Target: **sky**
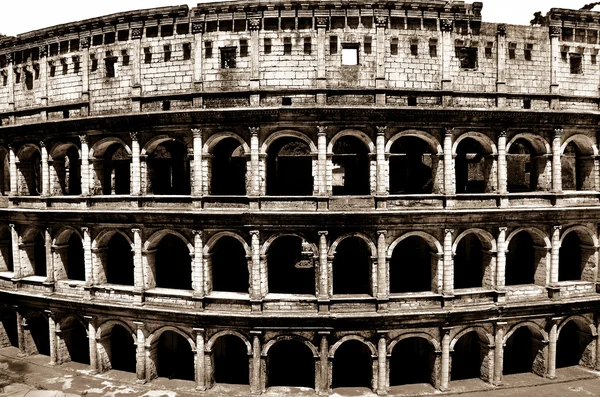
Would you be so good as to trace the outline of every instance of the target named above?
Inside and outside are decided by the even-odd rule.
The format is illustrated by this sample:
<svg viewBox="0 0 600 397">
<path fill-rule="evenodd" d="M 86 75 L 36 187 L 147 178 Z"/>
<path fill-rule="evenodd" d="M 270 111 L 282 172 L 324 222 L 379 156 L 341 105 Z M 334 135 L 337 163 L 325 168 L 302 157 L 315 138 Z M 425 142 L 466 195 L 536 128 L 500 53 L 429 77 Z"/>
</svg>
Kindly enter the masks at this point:
<svg viewBox="0 0 600 397">
<path fill-rule="evenodd" d="M 7 35 L 13 35 L 65 23 L 131 10 L 186 4 L 185 0 L 104 0 L 100 1 L 86 0 L 27 0 L 23 3 L 17 1 L 3 0 L 0 15 L 0 33 Z M 483 0 L 483 22 L 502 22 L 510 24 L 528 25 L 535 11 L 542 11 L 544 16 L 551 7 L 560 8 L 579 9 L 584 5 L 592 2 L 594 0 Z M 190 8 L 194 7 L 198 2 L 187 2 Z M 467 4 L 474 0 L 466 0 Z"/>
</svg>

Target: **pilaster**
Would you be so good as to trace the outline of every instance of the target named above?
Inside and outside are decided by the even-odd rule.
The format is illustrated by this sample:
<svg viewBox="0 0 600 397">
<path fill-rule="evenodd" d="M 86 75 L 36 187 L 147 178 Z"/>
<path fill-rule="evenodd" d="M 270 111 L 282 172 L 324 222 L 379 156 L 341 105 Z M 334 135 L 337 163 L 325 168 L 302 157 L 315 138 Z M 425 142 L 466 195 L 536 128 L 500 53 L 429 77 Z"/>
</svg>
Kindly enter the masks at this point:
<svg viewBox="0 0 600 397">
<path fill-rule="evenodd" d="M 386 238 L 387 230 L 380 230 L 376 232 L 378 236 L 377 245 L 377 295 L 378 305 L 380 309 L 387 306 L 387 302 L 389 299 L 389 284 L 388 275 L 389 273 L 387 257 L 387 243 Z"/>
<path fill-rule="evenodd" d="M 262 348 L 261 343 L 261 339 L 262 331 L 249 331 L 252 338 L 252 368 L 250 382 L 250 388 L 252 394 L 262 394 L 264 387 L 263 378 L 261 375 L 261 352 Z"/>
<path fill-rule="evenodd" d="M 144 324 L 141 322 L 133 322 L 136 327 L 136 371 L 137 383 L 146 383 L 146 354 L 145 341 Z"/>
<path fill-rule="evenodd" d="M 139 134 L 136 132 L 130 132 L 131 141 L 132 161 L 131 165 L 132 167 L 131 176 L 132 174 L 131 183 L 131 195 L 137 196 L 141 195 L 141 174 L 140 157 L 140 153 Z"/>
<path fill-rule="evenodd" d="M 206 295 L 205 285 L 204 272 L 203 241 L 203 232 L 200 230 L 193 230 L 194 240 L 194 245 L 192 285 L 193 286 L 194 294 L 197 298 L 202 298 Z"/>
<path fill-rule="evenodd" d="M 192 21 L 192 33 L 194 36 L 194 69 L 193 73 L 194 85 L 196 91 L 203 91 L 203 43 L 204 21 Z"/>
<path fill-rule="evenodd" d="M 562 193 L 562 178 L 561 149 L 563 129 L 561 128 L 555 128 L 552 143 L 552 189 L 555 194 Z"/>
<path fill-rule="evenodd" d="M 498 322 L 495 324 L 494 361 L 494 370 L 493 383 L 496 387 L 503 383 L 503 368 L 504 338 L 506 330 L 507 324 L 506 322 Z"/>
<path fill-rule="evenodd" d="M 205 337 L 205 330 L 202 328 L 194 328 L 193 332 L 195 336 L 196 347 L 195 356 L 195 367 L 196 389 L 204 392 L 207 388 L 206 375 L 206 367 L 204 358 L 205 342 L 204 335 Z"/>
<path fill-rule="evenodd" d="M 318 162 L 318 176 L 317 180 L 318 186 L 318 192 L 320 196 L 326 196 L 328 191 L 327 168 L 327 140 L 326 136 L 327 126 L 317 126 Z"/>
<path fill-rule="evenodd" d="M 249 26 L 251 37 L 250 41 L 251 49 L 251 72 L 250 81 L 251 79 L 250 88 L 253 89 L 257 89 L 260 87 L 259 72 L 259 65 L 260 51 L 259 36 L 261 25 L 261 18 L 253 18 L 249 20 Z"/>
<path fill-rule="evenodd" d="M 48 152 L 44 140 L 39 142 L 41 153 L 41 161 L 42 183 L 42 187 L 41 196 L 50 196 L 50 173 L 48 159 Z"/>
<path fill-rule="evenodd" d="M 23 278 L 20 258 L 19 237 L 14 224 L 9 224 L 11 235 L 12 252 L 13 264 L 13 277 L 17 280 Z"/>
<path fill-rule="evenodd" d="M 450 373 L 450 328 L 442 328 L 441 332 L 442 334 L 442 344 L 441 348 L 442 352 L 441 361 L 441 376 L 440 389 L 443 391 L 447 390 L 449 385 Z"/>
<path fill-rule="evenodd" d="M 498 137 L 498 193 L 501 195 L 507 195 L 507 166 L 506 147 L 507 131 L 501 131 Z"/>
<path fill-rule="evenodd" d="M 260 248 L 260 232 L 257 230 L 250 231 L 251 239 L 252 260 L 251 279 L 251 294 L 250 298 L 252 303 L 252 311 L 261 311 L 262 287 L 262 276 Z"/>
<path fill-rule="evenodd" d="M 553 228 L 552 238 L 551 255 L 550 280 L 550 284 L 554 284 L 558 283 L 559 273 L 559 259 L 560 247 L 561 243 L 560 241 L 560 237 L 562 226 L 556 224 Z"/>
<path fill-rule="evenodd" d="M 440 22 L 440 26 L 442 34 L 441 56 L 442 60 L 442 79 L 441 83 L 442 90 L 447 91 L 452 90 L 451 65 L 452 53 L 453 49 L 452 36 L 453 24 L 451 20 L 447 19 L 442 19 Z M 442 100 L 442 106 L 446 107 L 451 106 L 452 99 L 451 95 L 443 95 Z"/>
<path fill-rule="evenodd" d="M 96 332 L 96 328 L 94 322 L 94 316 L 84 316 L 88 323 L 88 337 L 89 347 L 90 365 L 92 373 L 98 373 L 99 371 L 98 353 L 97 348 Z"/>
<path fill-rule="evenodd" d="M 202 155 L 202 148 L 203 144 L 202 139 L 202 130 L 197 128 L 191 129 L 193 136 L 193 175 L 194 179 L 193 188 L 193 195 L 199 197 L 203 195 L 203 178 Z"/>
<path fill-rule="evenodd" d="M 259 138 L 258 134 L 259 132 L 259 127 L 249 127 L 250 137 L 250 169 L 246 171 L 249 172 L 249 177 L 251 178 L 250 189 L 251 187 L 250 196 L 259 196 L 261 192 L 260 175 L 260 155 Z"/>
<path fill-rule="evenodd" d="M 560 94 L 558 79 L 558 74 L 560 67 L 561 60 L 560 49 L 560 37 L 562 32 L 562 28 L 558 26 L 551 26 L 549 30 L 550 32 L 551 61 L 551 78 L 550 93 L 556 96 Z M 550 105 L 551 109 L 558 109 L 560 105 L 559 97 L 552 97 Z"/>
<path fill-rule="evenodd" d="M 443 149 L 444 159 L 444 188 L 447 202 L 445 204 L 449 207 L 453 205 L 453 199 L 447 197 L 455 196 L 456 192 L 455 180 L 454 161 L 452 149 L 453 141 L 453 137 L 452 137 L 454 130 L 453 128 L 444 128 L 444 145 Z"/>
<path fill-rule="evenodd" d="M 499 95 L 506 92 L 506 78 L 505 74 L 506 52 L 506 28 L 507 28 L 505 24 L 499 24 L 497 30 L 497 35 L 496 33 L 497 41 L 497 73 L 496 90 L 498 94 L 497 99 L 497 108 L 506 108 L 506 97 L 503 95 Z"/>
<path fill-rule="evenodd" d="M 453 229 L 444 229 L 444 257 L 443 264 L 444 262 L 443 277 L 443 295 L 449 297 L 453 297 L 454 293 L 453 289 L 454 287 L 454 278 L 453 253 L 452 248 L 454 236 L 453 237 L 454 231 Z"/>
<path fill-rule="evenodd" d="M 134 264 L 134 289 L 136 293 L 134 297 L 134 302 L 140 304 L 141 304 L 143 300 L 144 282 L 144 277 L 142 257 L 142 241 L 141 230 L 138 228 L 134 228 L 130 230 L 132 230 L 134 238 L 133 240 Z"/>
<path fill-rule="evenodd" d="M 81 176 L 81 195 L 85 197 L 86 196 L 90 195 L 90 175 L 89 156 L 89 152 L 88 139 L 87 135 L 79 135 L 81 146 L 81 170 L 80 168 Z"/>
<path fill-rule="evenodd" d="M 388 18 L 385 16 L 375 16 L 376 30 L 376 59 L 377 63 L 376 68 L 376 88 L 385 88 L 386 83 L 385 76 L 385 47 L 386 43 L 385 34 L 385 29 L 387 28 Z M 376 104 L 381 105 L 385 104 L 385 94 L 376 94 L 379 95 L 384 95 L 384 98 L 376 98 Z"/>
<path fill-rule="evenodd" d="M 377 126 L 376 147 L 377 180 L 376 192 L 378 196 L 386 197 L 389 192 L 389 163 L 385 151 L 385 134 L 388 126 Z"/>
<path fill-rule="evenodd" d="M 18 188 L 18 181 L 17 162 L 17 158 L 16 154 L 18 149 L 13 145 L 9 144 L 8 146 L 9 152 L 9 160 L 10 182 L 10 196 L 15 196 L 19 195 Z M 13 73 L 9 72 L 9 76 Z"/>
</svg>

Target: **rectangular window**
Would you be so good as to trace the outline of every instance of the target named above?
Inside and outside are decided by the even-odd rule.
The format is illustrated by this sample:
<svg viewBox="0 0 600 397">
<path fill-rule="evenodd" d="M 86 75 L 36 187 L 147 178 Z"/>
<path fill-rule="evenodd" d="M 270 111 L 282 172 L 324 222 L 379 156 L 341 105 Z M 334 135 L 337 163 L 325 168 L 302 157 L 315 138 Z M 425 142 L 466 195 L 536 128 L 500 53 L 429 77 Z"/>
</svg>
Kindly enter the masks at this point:
<svg viewBox="0 0 600 397">
<path fill-rule="evenodd" d="M 398 38 L 394 37 L 391 39 L 390 46 L 390 54 L 393 55 L 398 55 Z"/>
<path fill-rule="evenodd" d="M 146 64 L 150 64 L 152 61 L 152 55 L 151 48 L 149 47 L 145 47 L 144 50 L 144 63 Z"/>
<path fill-rule="evenodd" d="M 311 37 L 305 37 L 304 40 L 304 46 L 303 51 L 305 55 L 311 55 L 312 51 L 312 41 Z"/>
<path fill-rule="evenodd" d="M 73 55 L 72 60 L 74 67 L 74 73 L 77 74 L 80 72 L 80 64 L 81 66 L 80 57 L 78 56 L 74 56 Z"/>
<path fill-rule="evenodd" d="M 526 109 L 531 109 L 531 99 L 524 99 L 523 102 L 523 108 Z"/>
<path fill-rule="evenodd" d="M 284 37 L 284 55 L 291 55 L 292 51 L 292 44 L 291 37 Z"/>
<path fill-rule="evenodd" d="M 34 79 L 37 80 L 39 79 L 40 66 L 39 64 L 35 64 L 33 65 L 34 75 Z"/>
<path fill-rule="evenodd" d="M 272 44 L 272 42 L 270 38 L 265 38 L 264 41 L 264 53 L 267 54 L 271 54 Z"/>
<path fill-rule="evenodd" d="M 166 37 L 173 36 L 174 30 L 174 26 L 172 25 L 165 25 L 161 26 L 161 37 Z"/>
<path fill-rule="evenodd" d="M 579 42 L 583 42 L 582 43 L 586 41 L 586 30 L 584 29 L 576 29 L 575 34 L 575 41 Z"/>
<path fill-rule="evenodd" d="M 594 65 L 598 64 L 597 63 L 597 54 L 591 54 L 591 63 Z"/>
<path fill-rule="evenodd" d="M 562 27 L 562 41 L 573 41 L 573 29 L 571 28 Z"/>
<path fill-rule="evenodd" d="M 65 75 L 68 73 L 68 66 L 66 58 L 62 58 L 60 61 L 62 66 L 62 74 Z"/>
<path fill-rule="evenodd" d="M 184 60 L 188 60 L 191 59 L 191 44 L 189 43 L 183 43 L 183 58 Z"/>
<path fill-rule="evenodd" d="M 494 42 L 488 42 L 486 43 L 485 52 L 485 56 L 487 59 L 491 59 L 493 56 L 493 52 Z"/>
<path fill-rule="evenodd" d="M 130 57 L 127 52 L 125 49 L 121 51 L 122 59 L 122 65 L 125 66 L 129 66 L 130 61 Z"/>
<path fill-rule="evenodd" d="M 411 39 L 410 47 L 410 51 L 412 56 L 418 56 L 418 43 L 419 45 L 418 39 Z"/>
<path fill-rule="evenodd" d="M 509 43 L 509 59 L 515 59 L 516 57 L 516 50 L 517 44 L 513 42 Z"/>
<path fill-rule="evenodd" d="M 158 36 L 158 26 L 150 26 L 146 28 L 146 37 L 149 38 L 154 38 Z"/>
<path fill-rule="evenodd" d="M 221 57 L 221 68 L 224 69 L 231 69 L 236 68 L 236 53 L 237 48 L 235 47 L 224 47 L 220 49 Z"/>
<path fill-rule="evenodd" d="M 103 43 L 103 35 L 101 34 L 97 35 L 94 35 L 92 39 L 92 45 L 97 46 L 102 45 Z"/>
<path fill-rule="evenodd" d="M 430 57 L 437 57 L 437 50 L 438 40 L 436 39 L 430 39 L 429 42 L 429 53 Z"/>
<path fill-rule="evenodd" d="M 573 74 L 581 74 L 583 73 L 582 62 L 583 57 L 582 54 L 571 53 L 570 56 L 570 73 Z"/>
<path fill-rule="evenodd" d="M 163 46 L 164 52 L 164 62 L 167 62 L 171 60 L 171 46 L 168 44 Z M 173 25 L 168 25 L 171 26 Z"/>
<path fill-rule="evenodd" d="M 118 41 L 127 41 L 129 38 L 129 30 L 120 30 L 117 35 L 118 39 Z"/>
<path fill-rule="evenodd" d="M 116 69 L 117 57 L 107 57 L 109 58 L 105 58 L 105 63 L 106 77 L 107 77 L 111 78 L 116 76 Z"/>
<path fill-rule="evenodd" d="M 67 41 L 63 41 L 59 43 L 60 49 L 60 54 L 65 54 L 69 52 L 69 42 Z"/>
<path fill-rule="evenodd" d="M 338 48 L 338 40 L 337 36 L 330 36 L 330 54 L 337 54 Z"/>
<path fill-rule="evenodd" d="M 408 106 L 417 106 L 417 98 L 413 96 L 409 96 L 407 99 Z"/>
<path fill-rule="evenodd" d="M 73 39 L 71 40 L 70 41 L 70 52 L 79 51 L 80 47 L 80 40 L 78 39 Z"/>
<path fill-rule="evenodd" d="M 594 30 L 587 30 L 587 43 L 590 44 L 595 44 L 597 43 L 598 35 L 598 31 Z"/>
<path fill-rule="evenodd" d="M 524 54 L 525 60 L 530 61 L 532 60 L 532 56 L 533 44 L 529 43 L 528 42 L 525 46 Z"/>
<path fill-rule="evenodd" d="M 477 59 L 478 57 L 478 48 L 474 47 L 460 47 L 456 49 L 457 53 L 457 56 L 459 60 L 461 69 L 476 69 L 478 65 Z"/>
<path fill-rule="evenodd" d="M 364 41 L 364 53 L 367 54 L 371 54 L 372 52 L 372 37 L 370 36 L 365 36 Z"/>
<path fill-rule="evenodd" d="M 116 37 L 114 32 L 106 32 L 104 38 L 104 44 L 113 44 L 115 41 Z"/>
<path fill-rule="evenodd" d="M 206 41 L 204 42 L 205 52 L 205 58 L 212 58 L 213 54 L 213 50 L 212 43 L 211 41 Z"/>
<path fill-rule="evenodd" d="M 570 47 L 565 45 L 561 46 L 561 59 L 565 62 L 567 62 L 568 58 L 568 54 L 570 50 Z"/>
<path fill-rule="evenodd" d="M 58 43 L 52 43 L 49 48 L 50 56 L 53 56 L 58 55 Z"/>
<path fill-rule="evenodd" d="M 342 44 L 342 65 L 352 66 L 359 64 L 358 53 L 359 48 L 358 44 L 352 43 Z"/>
<path fill-rule="evenodd" d="M 17 71 L 15 71 L 15 79 L 16 83 L 20 83 L 21 79 L 21 73 Z"/>
<path fill-rule="evenodd" d="M 240 57 L 247 57 L 248 55 L 248 41 L 245 39 L 240 39 Z"/>
<path fill-rule="evenodd" d="M 180 35 L 184 35 L 189 33 L 189 25 L 188 23 L 184 23 L 182 24 L 177 24 L 176 29 L 177 34 Z"/>
<path fill-rule="evenodd" d="M 98 61 L 95 57 L 94 55 L 90 55 L 91 59 L 91 72 L 93 72 L 97 71 L 98 67 Z M 51 75 L 54 76 L 54 71 L 55 67 L 56 66 L 52 65 L 51 70 Z"/>
</svg>

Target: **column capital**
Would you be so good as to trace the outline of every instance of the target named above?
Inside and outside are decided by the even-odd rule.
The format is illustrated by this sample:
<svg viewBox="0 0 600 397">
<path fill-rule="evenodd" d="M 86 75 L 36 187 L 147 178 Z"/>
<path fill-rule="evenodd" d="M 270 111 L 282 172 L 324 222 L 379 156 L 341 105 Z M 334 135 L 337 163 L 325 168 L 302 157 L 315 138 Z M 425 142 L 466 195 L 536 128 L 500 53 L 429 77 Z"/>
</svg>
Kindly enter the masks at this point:
<svg viewBox="0 0 600 397">
<path fill-rule="evenodd" d="M 554 231 L 560 231 L 562 229 L 562 225 L 554 225 L 553 228 Z"/>
<path fill-rule="evenodd" d="M 39 144 L 40 148 L 46 148 L 46 144 L 45 141 L 41 140 L 40 139 Z"/>
<path fill-rule="evenodd" d="M 452 20 L 448 19 L 441 19 L 440 23 L 440 27 L 443 32 L 451 32 L 453 29 L 453 24 Z"/>
<path fill-rule="evenodd" d="M 377 233 L 378 237 L 379 236 L 383 235 L 384 237 L 387 233 L 387 230 L 378 230 Z"/>
<path fill-rule="evenodd" d="M 8 53 L 6 54 L 5 55 L 7 64 L 13 63 L 14 59 L 14 57 L 13 53 Z"/>
<path fill-rule="evenodd" d="M 316 22 L 317 28 L 322 28 L 327 29 L 329 22 L 329 18 L 327 17 L 317 17 Z"/>
<path fill-rule="evenodd" d="M 203 231 L 201 230 L 193 230 L 192 232 L 194 236 L 197 236 L 202 237 L 203 233 Z"/>
<path fill-rule="evenodd" d="M 205 329 L 203 328 L 192 328 L 192 331 L 196 334 L 203 334 L 205 331 Z"/>
<path fill-rule="evenodd" d="M 318 235 L 321 236 L 326 236 L 328 235 L 328 231 L 318 231 Z"/>
<path fill-rule="evenodd" d="M 499 227 L 499 231 L 501 232 L 505 232 L 509 229 L 506 227 Z"/>
<path fill-rule="evenodd" d="M 386 130 L 387 130 L 387 126 L 376 126 L 377 132 L 378 135 L 382 135 L 385 134 Z"/>
<path fill-rule="evenodd" d="M 263 332 L 264 331 L 258 330 L 251 330 L 250 329 L 249 334 L 255 336 L 255 337 L 259 337 L 262 336 Z"/>
<path fill-rule="evenodd" d="M 378 28 L 386 28 L 387 26 L 387 22 L 388 20 L 386 16 L 376 16 L 376 24 Z"/>
<path fill-rule="evenodd" d="M 38 48 L 39 54 L 39 58 L 42 58 L 47 56 L 48 50 L 46 45 L 43 45 Z"/>
<path fill-rule="evenodd" d="M 508 131 L 507 130 L 503 130 L 499 132 L 499 137 L 504 137 L 504 139 L 507 135 Z"/>
<path fill-rule="evenodd" d="M 132 141 L 137 141 L 139 136 L 139 133 L 137 132 L 129 132 L 130 137 Z"/>
<path fill-rule="evenodd" d="M 454 127 L 444 127 L 444 135 L 447 136 L 451 136 L 454 132 Z"/>
<path fill-rule="evenodd" d="M 317 132 L 319 135 L 323 135 L 326 134 L 327 126 L 317 126 L 316 129 L 317 127 Z"/>
<path fill-rule="evenodd" d="M 140 321 L 133 321 L 133 324 L 136 325 L 136 329 L 138 329 L 139 330 L 144 328 L 144 323 Z"/>
<path fill-rule="evenodd" d="M 252 31 L 256 31 L 260 30 L 261 26 L 261 22 L 260 18 L 250 18 L 248 22 L 249 30 Z"/>
<path fill-rule="evenodd" d="M 191 129 L 194 138 L 201 138 L 202 136 L 202 129 L 196 128 L 195 128 Z"/>
<path fill-rule="evenodd" d="M 81 227 L 81 231 L 84 233 L 85 233 L 89 232 L 89 228 L 87 227 Z"/>
<path fill-rule="evenodd" d="M 132 228 L 131 231 L 135 234 L 140 233 L 140 228 Z"/>
<path fill-rule="evenodd" d="M 249 131 L 251 135 L 258 135 L 260 128 L 261 127 L 255 126 L 250 126 L 252 127 L 248 127 Z"/>
<path fill-rule="evenodd" d="M 506 36 L 506 32 L 507 28 L 506 24 L 502 23 L 501 23 L 497 25 L 497 35 L 500 36 Z"/>
<path fill-rule="evenodd" d="M 454 229 L 444 229 L 444 234 L 454 234 Z"/>
<path fill-rule="evenodd" d="M 560 37 L 562 32 L 562 28 L 559 26 L 550 26 L 550 37 Z"/>
<path fill-rule="evenodd" d="M 81 144 L 87 144 L 88 142 L 88 136 L 83 134 L 81 135 L 79 135 L 79 137 Z"/>
<path fill-rule="evenodd" d="M 564 131 L 563 128 L 559 127 L 557 127 L 553 129 L 554 134 L 554 138 L 561 138 Z"/>
<path fill-rule="evenodd" d="M 204 33 L 204 30 L 205 26 L 203 22 L 192 22 L 192 34 L 199 34 Z"/>
<path fill-rule="evenodd" d="M 80 39 L 80 47 L 83 49 L 88 49 L 90 46 L 90 37 L 83 37 L 81 38 Z"/>
<path fill-rule="evenodd" d="M 142 38 L 143 31 L 141 27 L 137 27 L 139 28 L 135 28 L 131 29 L 131 38 L 135 40 L 137 39 L 138 40 Z"/>
<path fill-rule="evenodd" d="M 15 224 L 12 223 L 8 225 L 9 227 L 10 228 L 14 230 L 15 228 Z"/>
<path fill-rule="evenodd" d="M 254 237 L 255 236 L 257 236 L 258 237 L 260 232 L 257 230 L 252 230 L 248 233 L 250 233 L 250 235 Z"/>
</svg>

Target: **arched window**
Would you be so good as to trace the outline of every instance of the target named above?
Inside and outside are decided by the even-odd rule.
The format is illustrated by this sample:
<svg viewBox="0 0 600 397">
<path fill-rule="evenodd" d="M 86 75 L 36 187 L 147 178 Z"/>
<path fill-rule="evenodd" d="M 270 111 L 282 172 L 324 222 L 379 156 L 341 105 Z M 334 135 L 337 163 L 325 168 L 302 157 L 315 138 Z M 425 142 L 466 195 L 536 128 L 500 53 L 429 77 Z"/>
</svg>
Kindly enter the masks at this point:
<svg viewBox="0 0 600 397">
<path fill-rule="evenodd" d="M 47 277 L 46 256 L 46 249 L 45 242 L 44 238 L 41 233 L 37 233 L 34 240 L 33 252 L 33 256 L 34 274 L 37 276 Z"/>
<path fill-rule="evenodd" d="M 280 236 L 270 246 L 267 253 L 268 283 L 268 289 L 270 293 L 306 294 L 315 295 L 315 283 L 314 254 L 311 245 L 306 242 L 301 238 L 296 236 Z"/>
<path fill-rule="evenodd" d="M 575 231 L 571 231 L 563 238 L 559 252 L 559 281 L 587 281 L 591 282 L 595 281 L 596 255 L 596 251 L 593 240 L 586 233 L 582 233 Z"/>
<path fill-rule="evenodd" d="M 212 195 L 246 195 L 246 159 L 243 147 L 240 142 L 233 138 L 225 138 L 216 144 L 212 151 L 210 191 Z"/>
<path fill-rule="evenodd" d="M 309 146 L 304 142 L 296 138 L 288 137 L 282 137 L 273 142 L 268 149 L 267 162 L 267 194 L 277 196 L 288 195 L 307 196 L 313 194 L 312 157 Z"/>
<path fill-rule="evenodd" d="M 212 278 L 212 290 L 226 292 L 249 293 L 249 268 L 248 261 L 244 247 L 236 238 L 228 236 L 223 236 L 216 242 L 207 258 L 210 263 Z"/>
<path fill-rule="evenodd" d="M 339 243 L 336 249 L 333 262 L 333 294 L 365 294 L 369 295 L 372 293 L 371 286 L 371 265 L 372 261 L 371 256 L 371 252 L 366 242 L 361 238 L 355 236 L 346 238 Z"/>
<path fill-rule="evenodd" d="M 470 233 L 462 238 L 458 244 L 456 249 L 456 253 L 454 257 L 454 289 L 475 288 L 479 288 L 483 287 L 483 280 L 486 269 L 489 265 L 489 255 L 486 259 L 484 256 L 484 249 L 479 237 L 474 233 Z"/>
<path fill-rule="evenodd" d="M 157 344 L 154 357 L 157 371 L 157 376 L 172 379 L 194 380 L 194 354 L 188 340 L 179 334 L 173 331 L 164 331 L 160 336 Z"/>
<path fill-rule="evenodd" d="M 488 341 L 482 337 L 475 331 L 471 331 L 464 335 L 456 342 L 452 355 L 452 359 L 451 380 L 459 380 L 477 378 L 481 378 L 488 381 L 490 375 L 488 371 L 489 363 L 489 352 Z"/>
<path fill-rule="evenodd" d="M 61 338 L 63 339 L 70 361 L 72 361 L 84 364 L 90 364 L 90 355 L 88 338 L 86 329 L 82 323 L 75 319 L 71 319 L 69 322 L 61 326 Z"/>
<path fill-rule="evenodd" d="M 460 194 L 463 193 L 482 193 L 494 191 L 491 181 L 491 173 L 493 161 L 490 155 L 492 153 L 487 153 L 484 148 L 476 139 L 470 138 L 464 138 L 458 145 L 456 152 L 456 192 Z"/>
<path fill-rule="evenodd" d="M 504 351 L 504 358 L 503 371 L 505 375 L 521 373 L 526 373 L 540 371 L 545 371 L 545 358 L 543 354 L 544 342 L 534 335 L 528 327 L 522 326 L 515 331 L 509 338 L 506 343 Z M 544 373 L 537 373 L 542 377 Z"/>
<path fill-rule="evenodd" d="M 102 338 L 98 341 L 99 361 L 104 370 L 110 369 L 135 373 L 136 369 L 136 347 L 131 332 L 119 324 L 116 324 L 111 327 L 103 331 Z"/>
<path fill-rule="evenodd" d="M 562 186 L 563 190 L 567 190 L 586 191 L 595 190 L 595 161 L 594 154 L 591 148 L 579 143 L 574 139 L 565 147 L 561 160 Z"/>
<path fill-rule="evenodd" d="M 212 350 L 212 355 L 214 363 L 214 378 L 216 383 L 235 384 L 240 384 L 249 385 L 249 359 L 247 349 L 245 344 L 239 337 L 232 335 L 223 335 L 216 340 Z"/>
<path fill-rule="evenodd" d="M 85 281 L 85 273 L 84 252 L 81 240 L 75 233 L 72 233 L 67 243 L 66 250 L 62 249 L 58 252 L 66 273 L 66 277 L 71 280 L 76 280 Z"/>
<path fill-rule="evenodd" d="M 433 291 L 434 285 L 435 275 L 432 270 L 437 268 L 437 258 L 432 257 L 430 245 L 423 238 L 416 236 L 411 236 L 398 243 L 393 252 L 390 262 L 390 293 L 403 293 L 414 292 Z M 436 260 L 434 267 L 432 261 Z"/>
<path fill-rule="evenodd" d="M 537 254 L 532 237 L 527 231 L 521 231 L 512 237 L 508 246 L 508 251 L 506 256 L 505 285 L 514 285 L 535 284 L 536 270 L 540 259 Z M 544 283 L 545 285 L 545 276 Z"/>
<path fill-rule="evenodd" d="M 155 260 L 156 287 L 163 288 L 183 289 L 188 290 L 192 289 L 192 282 L 191 259 L 190 252 L 186 243 L 176 236 L 171 234 L 166 234 L 160 241 L 156 247 Z"/>
<path fill-rule="evenodd" d="M 118 143 L 114 143 L 106 149 L 103 158 L 103 194 L 108 195 L 114 194 L 121 195 L 125 195 L 130 194 L 130 157 L 124 147 Z"/>
<path fill-rule="evenodd" d="M 133 254 L 131 246 L 124 236 L 119 233 L 114 233 L 108 242 L 106 254 L 106 259 L 104 263 L 106 282 L 112 284 L 128 285 L 133 286 L 134 282 L 134 273 Z"/>
<path fill-rule="evenodd" d="M 36 314 L 27 318 L 27 329 L 25 330 L 25 339 L 26 351 L 30 354 L 39 354 L 49 356 L 50 354 L 50 337 L 48 320 L 41 314 Z"/>
<path fill-rule="evenodd" d="M 38 148 L 28 144 L 21 152 L 19 157 L 19 161 L 17 165 L 20 179 L 19 188 L 19 195 L 24 196 L 37 196 L 41 194 L 42 190 L 41 158 L 41 155 Z"/>
<path fill-rule="evenodd" d="M 581 365 L 581 366 L 594 369 L 594 360 L 595 354 L 593 342 L 595 338 L 587 327 L 585 328 L 581 327 L 574 321 L 569 321 L 561 328 L 557 344 L 556 367 L 561 368 Z"/>
<path fill-rule="evenodd" d="M 267 359 L 267 387 L 278 386 L 315 388 L 315 359 L 310 348 L 299 341 L 293 340 L 282 340 L 277 342 L 269 349 Z"/>
<path fill-rule="evenodd" d="M 362 342 L 357 340 L 348 340 L 340 345 L 335 354 L 333 362 L 332 388 L 345 387 L 362 387 L 371 388 L 372 378 L 372 368 L 373 360 L 371 356 L 371 352 L 367 346 Z"/>
<path fill-rule="evenodd" d="M 333 167 L 332 171 L 333 183 L 333 195 L 366 195 L 370 193 L 369 173 L 370 163 L 368 155 L 368 151 L 363 142 L 357 138 L 352 136 L 343 136 L 334 143 L 333 148 L 333 155 L 332 159 Z"/>
<path fill-rule="evenodd" d="M 52 161 L 51 176 L 53 195 L 77 195 L 81 194 L 81 172 L 79 151 L 75 145 L 71 144 L 63 144 L 54 149 L 52 156 Z"/>
<path fill-rule="evenodd" d="M 510 146 L 507 158 L 507 187 L 509 192 L 530 192 L 543 189 L 540 183 L 540 178 L 543 174 L 546 166 L 547 159 L 542 155 L 545 153 L 539 153 L 529 141 L 520 137 Z"/>
<path fill-rule="evenodd" d="M 424 140 L 420 138 L 411 136 L 407 136 L 399 138 L 395 141 L 390 150 L 389 166 L 390 168 L 390 194 L 429 194 L 433 192 L 435 180 L 435 175 L 438 168 L 438 161 L 437 156 L 433 155 L 429 144 Z"/>
<path fill-rule="evenodd" d="M 187 148 L 180 142 L 176 140 L 161 142 L 149 155 L 147 161 L 149 168 L 149 180 L 150 182 L 148 190 L 154 194 L 159 195 L 190 195 L 190 176 L 189 165 L 187 155 Z"/>
<path fill-rule="evenodd" d="M 421 383 L 428 383 L 435 387 L 435 383 L 436 375 L 434 370 L 436 361 L 436 355 L 435 351 L 431 345 L 426 339 L 419 337 L 411 337 L 399 341 L 394 347 L 392 353 L 390 361 L 390 386 Z"/>
</svg>

